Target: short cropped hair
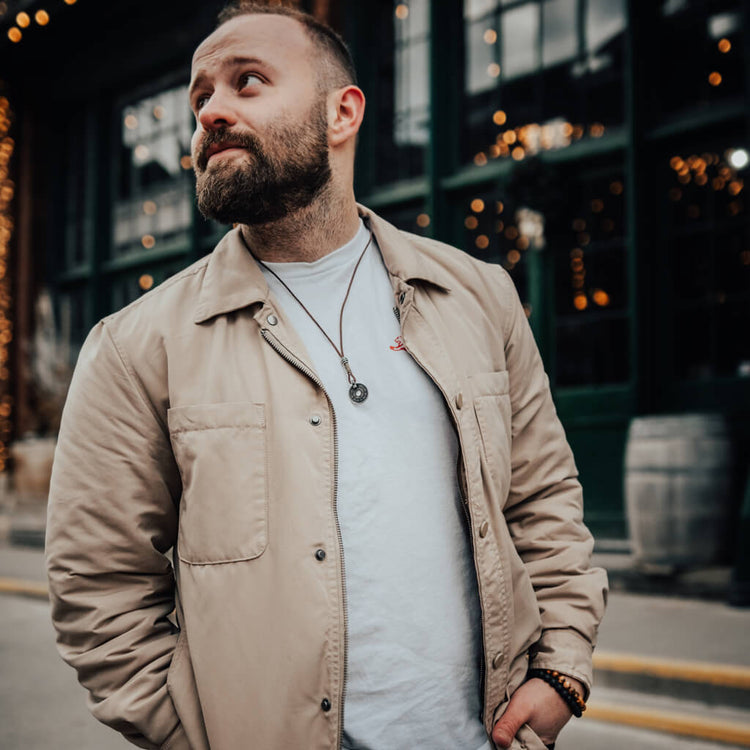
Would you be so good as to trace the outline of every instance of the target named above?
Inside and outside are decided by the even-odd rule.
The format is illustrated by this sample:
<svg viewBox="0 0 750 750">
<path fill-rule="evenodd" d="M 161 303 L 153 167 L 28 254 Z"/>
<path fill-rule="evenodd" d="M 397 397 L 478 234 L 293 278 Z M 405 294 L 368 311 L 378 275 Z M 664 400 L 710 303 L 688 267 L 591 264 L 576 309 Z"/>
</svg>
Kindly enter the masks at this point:
<svg viewBox="0 0 750 750">
<path fill-rule="evenodd" d="M 254 0 L 235 0 L 218 14 L 218 27 L 235 18 L 245 15 L 255 15 L 268 14 L 288 17 L 297 21 L 302 25 L 312 42 L 323 55 L 327 64 L 325 74 L 321 76 L 321 83 L 326 87 L 341 87 L 358 83 L 352 56 L 346 44 L 337 32 L 308 13 L 282 5 L 272 5 Z"/>
</svg>

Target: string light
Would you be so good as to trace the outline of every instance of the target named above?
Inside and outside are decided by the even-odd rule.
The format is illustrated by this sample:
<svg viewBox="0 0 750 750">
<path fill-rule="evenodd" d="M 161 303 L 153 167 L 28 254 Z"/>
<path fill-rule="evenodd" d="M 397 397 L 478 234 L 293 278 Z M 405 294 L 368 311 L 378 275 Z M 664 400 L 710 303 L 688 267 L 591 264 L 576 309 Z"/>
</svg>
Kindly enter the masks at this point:
<svg viewBox="0 0 750 750">
<path fill-rule="evenodd" d="M 12 27 L 8 30 L 7 35 L 11 42 L 17 43 L 21 41 L 22 37 L 22 32 L 16 27 Z"/>
<path fill-rule="evenodd" d="M 476 213 L 480 213 L 484 211 L 485 207 L 485 202 L 481 199 L 477 198 L 472 200 L 470 206 L 472 211 Z"/>
<path fill-rule="evenodd" d="M 409 12 L 408 6 L 402 3 L 398 5 L 395 9 L 395 13 L 396 17 L 400 20 L 404 20 L 408 18 Z"/>
<path fill-rule="evenodd" d="M 416 221 L 417 225 L 421 228 L 427 228 L 430 224 L 430 219 L 429 215 L 425 213 L 422 213 L 417 216 Z"/>
<path fill-rule="evenodd" d="M 13 208 L 11 204 L 15 191 L 15 185 L 9 177 L 9 165 L 15 149 L 15 142 L 9 134 L 13 116 L 8 98 L 0 95 L 0 290 L 0 366 L 0 443 L 0 472 L 5 470 L 8 458 L 8 444 L 12 431 L 11 419 L 13 399 L 8 390 L 10 374 L 7 364 L 9 360 L 9 346 L 13 338 L 12 323 L 10 319 L 11 297 L 10 290 L 10 281 L 7 273 L 10 245 L 13 229 Z"/>
<path fill-rule="evenodd" d="M 31 21 L 29 15 L 25 12 L 19 12 L 16 17 L 16 22 L 18 26 L 22 28 L 26 28 L 30 25 Z"/>
<path fill-rule="evenodd" d="M 722 82 L 722 75 L 718 72 L 714 71 L 709 75 L 708 80 L 709 84 L 714 87 L 718 87 Z"/>
<path fill-rule="evenodd" d="M 40 9 L 35 14 L 35 20 L 38 25 L 42 26 L 46 26 L 50 21 L 50 17 L 46 10 Z"/>
<path fill-rule="evenodd" d="M 492 45 L 496 43 L 498 37 L 497 32 L 493 29 L 486 29 L 483 35 L 483 41 L 489 45 Z"/>
<path fill-rule="evenodd" d="M 722 38 L 718 43 L 718 48 L 720 52 L 725 54 L 729 52 L 732 46 L 730 41 L 726 38 Z"/>
</svg>

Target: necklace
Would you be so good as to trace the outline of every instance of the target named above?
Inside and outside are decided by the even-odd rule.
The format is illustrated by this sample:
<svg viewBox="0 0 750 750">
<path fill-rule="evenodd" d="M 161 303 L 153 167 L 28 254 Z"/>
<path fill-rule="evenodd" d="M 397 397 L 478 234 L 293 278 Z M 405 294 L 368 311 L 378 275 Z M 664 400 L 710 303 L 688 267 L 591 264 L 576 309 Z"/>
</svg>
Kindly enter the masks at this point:
<svg viewBox="0 0 750 750">
<path fill-rule="evenodd" d="M 344 311 L 353 283 L 355 276 L 363 258 L 372 241 L 372 231 L 370 236 L 354 267 L 339 314 L 339 346 L 337 346 L 313 315 L 279 275 L 265 263 L 253 255 L 258 263 L 274 276 L 282 285 L 323 334 L 339 356 L 342 366 L 346 372 L 348 381 L 350 385 L 349 396 L 353 403 L 362 403 L 367 399 L 369 392 L 367 387 L 356 379 L 349 364 L 349 361 L 344 352 L 343 335 L 343 319 Z M 252 252 L 240 232 L 244 243 L 252 255 Z"/>
</svg>

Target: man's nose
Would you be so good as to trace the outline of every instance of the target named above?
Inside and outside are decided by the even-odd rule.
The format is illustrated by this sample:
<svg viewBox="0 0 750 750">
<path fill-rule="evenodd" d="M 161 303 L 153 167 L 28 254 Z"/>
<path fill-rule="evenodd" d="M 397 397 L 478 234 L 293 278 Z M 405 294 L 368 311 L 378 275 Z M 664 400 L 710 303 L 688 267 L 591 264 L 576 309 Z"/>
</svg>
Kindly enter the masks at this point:
<svg viewBox="0 0 750 750">
<path fill-rule="evenodd" d="M 198 119 L 202 127 L 206 130 L 215 130 L 221 128 L 233 126 L 237 121 L 237 117 L 226 96 L 218 91 L 214 91 L 208 100 L 201 108 L 199 112 Z"/>
</svg>

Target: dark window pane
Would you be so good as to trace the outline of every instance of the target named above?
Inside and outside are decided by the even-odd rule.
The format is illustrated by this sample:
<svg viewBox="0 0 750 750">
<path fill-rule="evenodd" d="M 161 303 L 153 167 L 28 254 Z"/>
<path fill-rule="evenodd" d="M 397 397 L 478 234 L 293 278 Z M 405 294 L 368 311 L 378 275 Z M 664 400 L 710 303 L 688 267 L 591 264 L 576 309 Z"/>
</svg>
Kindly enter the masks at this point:
<svg viewBox="0 0 750 750">
<path fill-rule="evenodd" d="M 510 274 L 524 303 L 528 298 L 527 259 L 528 252 L 532 252 L 535 244 L 544 241 L 543 226 L 539 227 L 530 212 L 520 214 L 506 206 L 506 196 L 496 191 L 489 191 L 472 196 L 462 203 L 465 233 L 463 247 L 469 254 L 488 262 L 501 264 Z"/>
<path fill-rule="evenodd" d="M 375 109 L 379 125 L 375 166 L 375 184 L 382 185 L 402 179 L 423 175 L 425 168 L 425 154 L 429 139 L 429 0 L 412 0 L 408 5 L 401 3 L 383 3 L 378 18 L 378 40 L 374 89 Z"/>
<path fill-rule="evenodd" d="M 707 3 L 694 0 L 662 0 L 653 37 L 658 57 L 648 79 L 652 84 L 651 109 L 655 116 L 662 116 L 694 108 L 704 108 L 720 102 L 740 99 L 744 89 L 744 35 L 740 0 L 713 0 Z"/>
<path fill-rule="evenodd" d="M 577 386 L 624 382 L 630 377 L 628 354 L 628 279 L 625 249 L 624 196 L 624 179 L 621 171 L 604 170 L 575 176 L 566 181 L 559 195 L 560 214 L 555 220 L 556 230 L 550 241 L 555 260 L 555 298 L 557 335 L 556 382 L 562 386 Z"/>
<path fill-rule="evenodd" d="M 748 329 L 750 305 L 750 218 L 745 206 L 745 181 L 748 175 L 748 153 L 736 145 L 743 142 L 742 131 L 733 137 L 705 139 L 698 148 L 695 142 L 676 143 L 662 158 L 663 241 L 667 262 L 662 286 L 670 289 L 674 303 L 670 325 L 674 338 L 672 359 L 675 378 L 680 379 L 703 379 L 724 376 L 750 376 L 750 358 Z"/>
<path fill-rule="evenodd" d="M 119 182 L 113 213 L 113 253 L 114 257 L 133 252 L 162 248 L 168 243 L 181 242 L 188 245 L 194 191 L 190 157 L 190 141 L 193 125 L 187 98 L 187 87 L 179 86 L 140 100 L 123 108 L 121 115 L 121 132 Z"/>
</svg>

